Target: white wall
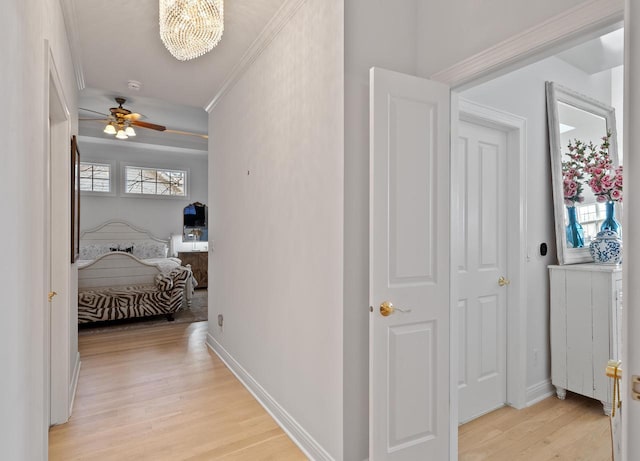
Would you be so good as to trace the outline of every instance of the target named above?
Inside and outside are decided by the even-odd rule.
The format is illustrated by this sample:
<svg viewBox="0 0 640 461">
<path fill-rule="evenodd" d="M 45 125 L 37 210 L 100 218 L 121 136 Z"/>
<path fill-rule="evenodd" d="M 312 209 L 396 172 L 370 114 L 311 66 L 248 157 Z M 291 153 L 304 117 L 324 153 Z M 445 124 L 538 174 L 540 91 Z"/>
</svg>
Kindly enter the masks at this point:
<svg viewBox="0 0 640 461">
<path fill-rule="evenodd" d="M 213 109 L 209 121 L 210 145 L 210 235 L 216 243 L 210 266 L 209 314 L 211 318 L 224 313 L 224 329 L 210 322 L 209 333 L 309 435 L 335 459 L 342 459 L 343 368 L 342 321 L 343 287 L 343 20 L 342 1 L 306 0 L 277 35 Z"/>
<path fill-rule="evenodd" d="M 418 74 L 428 77 L 515 35 L 586 1 L 583 0 L 546 0 L 533 2 L 528 0 L 493 0 L 489 2 L 474 0 L 451 0 L 443 1 L 423 0 L 419 2 L 418 20 L 420 24 L 418 44 Z"/>
<path fill-rule="evenodd" d="M 344 233 L 344 391 L 344 460 L 362 460 L 368 458 L 368 432 L 369 384 L 368 380 L 369 290 L 369 70 L 372 65 L 415 75 L 416 37 L 418 24 L 415 15 L 417 1 L 394 2 L 392 8 L 387 0 L 350 0 L 345 2 L 345 130 Z"/>
<path fill-rule="evenodd" d="M 44 307 L 48 308 L 42 268 L 44 261 L 44 219 L 43 212 L 46 195 L 47 173 L 45 169 L 45 129 L 48 117 L 44 93 L 49 79 L 45 72 L 45 38 L 49 40 L 72 115 L 72 132 L 77 131 L 75 82 L 58 0 L 9 0 L 3 3 L 3 13 L 0 17 L 0 39 L 5 45 L 0 55 L 0 86 L 5 110 L 0 113 L 0 136 L 3 140 L 0 167 L 4 173 L 0 191 L 3 197 L 0 208 L 8 223 L 0 228 L 0 238 L 5 244 L 0 287 L 3 294 L 2 304 L 3 319 L 0 325 L 0 364 L 2 371 L 0 388 L 0 459 L 38 460 L 46 457 L 48 434 L 45 426 L 44 389 Z"/>
<path fill-rule="evenodd" d="M 182 224 L 183 208 L 190 203 L 197 201 L 207 204 L 208 197 L 207 168 L 208 161 L 206 153 L 185 152 L 175 148 L 154 147 L 149 145 L 144 147 L 124 141 L 106 143 L 95 138 L 82 137 L 78 142 L 82 160 L 115 164 L 116 182 L 116 195 L 112 196 L 82 195 L 81 230 L 91 229 L 110 219 L 123 219 L 139 227 L 149 230 L 159 238 L 168 239 L 170 234 L 182 234 Z M 189 197 L 176 199 L 170 198 L 122 196 L 121 168 L 123 164 L 185 170 L 189 172 L 187 185 Z"/>
<path fill-rule="evenodd" d="M 557 264 L 551 181 L 551 171 L 547 127 L 545 81 L 552 81 L 608 104 L 611 104 L 611 72 L 603 72 L 591 76 L 559 59 L 552 57 L 518 70 L 461 93 L 464 98 L 518 115 L 527 119 L 527 239 L 529 259 L 527 266 L 527 386 L 532 387 L 550 378 L 549 321 L 549 281 L 547 268 L 548 264 Z M 550 249 L 546 257 L 539 255 L 539 244 L 545 241 Z M 534 357 L 534 350 L 538 350 L 537 361 Z"/>
</svg>

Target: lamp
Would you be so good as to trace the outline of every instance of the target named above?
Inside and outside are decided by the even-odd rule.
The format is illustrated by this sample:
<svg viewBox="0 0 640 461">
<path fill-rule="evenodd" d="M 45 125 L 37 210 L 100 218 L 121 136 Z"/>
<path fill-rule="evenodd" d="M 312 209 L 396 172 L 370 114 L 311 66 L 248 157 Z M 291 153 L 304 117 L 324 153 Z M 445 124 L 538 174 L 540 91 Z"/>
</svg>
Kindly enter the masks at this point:
<svg viewBox="0 0 640 461">
<path fill-rule="evenodd" d="M 115 135 L 116 138 L 122 140 L 127 139 L 130 137 L 136 136 L 136 133 L 133 127 L 131 126 L 129 121 L 117 120 L 118 121 L 111 120 L 104 128 L 103 132 L 110 135 Z"/>
<path fill-rule="evenodd" d="M 167 50 L 178 60 L 184 61 L 196 58 L 210 51 L 218 44 L 222 36 L 224 27 L 223 0 L 159 0 L 159 15 L 160 37 Z"/>
<path fill-rule="evenodd" d="M 116 134 L 116 130 L 114 126 L 110 123 L 103 129 L 104 133 L 112 135 L 114 135 Z"/>
</svg>

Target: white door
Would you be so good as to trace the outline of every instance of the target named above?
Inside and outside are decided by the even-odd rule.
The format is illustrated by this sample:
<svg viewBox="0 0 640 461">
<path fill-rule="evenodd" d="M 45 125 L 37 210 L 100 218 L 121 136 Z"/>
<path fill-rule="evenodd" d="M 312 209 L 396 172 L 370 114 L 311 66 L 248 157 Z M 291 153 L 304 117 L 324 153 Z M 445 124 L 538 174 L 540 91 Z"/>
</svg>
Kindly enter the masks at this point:
<svg viewBox="0 0 640 461">
<path fill-rule="evenodd" d="M 370 317 L 370 461 L 387 461 L 448 460 L 450 431 L 449 309 L 450 303 L 449 207 L 449 158 L 450 90 L 443 84 L 373 67 L 370 74 L 370 301 L 372 307 Z M 381 306 L 386 300 L 397 308 L 387 316 L 381 315 Z"/>
<path fill-rule="evenodd" d="M 507 400 L 506 375 L 506 307 L 508 283 L 506 268 L 506 210 L 507 136 L 505 132 L 460 120 L 458 127 L 458 147 L 455 151 L 455 168 L 459 179 L 456 194 L 458 217 L 455 231 L 456 241 L 452 246 L 457 267 L 459 338 L 458 386 L 459 392 L 459 422 L 463 423 L 503 406 Z"/>
</svg>

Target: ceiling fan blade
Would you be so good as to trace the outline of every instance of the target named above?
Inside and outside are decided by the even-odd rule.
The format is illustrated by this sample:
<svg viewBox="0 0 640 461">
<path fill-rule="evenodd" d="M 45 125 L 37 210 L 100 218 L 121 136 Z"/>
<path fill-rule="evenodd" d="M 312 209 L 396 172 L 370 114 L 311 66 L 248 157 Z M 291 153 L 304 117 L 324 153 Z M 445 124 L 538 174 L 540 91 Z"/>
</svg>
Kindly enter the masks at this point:
<svg viewBox="0 0 640 461">
<path fill-rule="evenodd" d="M 105 118 L 105 119 L 87 118 L 80 118 L 77 120 L 82 121 L 88 121 L 105 122 L 109 122 L 110 120 Z"/>
<path fill-rule="evenodd" d="M 208 135 L 197 133 L 184 131 L 178 130 L 166 129 L 165 132 L 175 134 L 194 136 L 199 137 L 204 139 L 208 139 Z"/>
<path fill-rule="evenodd" d="M 90 112 L 106 117 L 109 115 L 101 112 L 95 111 L 90 109 L 82 108 L 77 108 L 80 110 Z"/>
<path fill-rule="evenodd" d="M 132 120 L 131 123 L 132 125 L 150 129 L 158 131 L 165 131 L 167 127 L 143 121 Z"/>
<path fill-rule="evenodd" d="M 124 119 L 132 121 L 137 121 L 144 116 L 138 113 L 131 113 L 127 115 L 124 115 L 123 117 Z"/>
</svg>

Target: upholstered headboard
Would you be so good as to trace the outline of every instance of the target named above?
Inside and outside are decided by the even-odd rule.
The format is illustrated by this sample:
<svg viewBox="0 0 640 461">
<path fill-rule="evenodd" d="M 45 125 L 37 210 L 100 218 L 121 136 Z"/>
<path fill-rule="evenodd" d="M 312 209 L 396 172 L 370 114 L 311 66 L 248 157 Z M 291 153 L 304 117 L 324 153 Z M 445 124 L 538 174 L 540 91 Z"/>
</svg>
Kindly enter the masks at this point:
<svg viewBox="0 0 640 461">
<path fill-rule="evenodd" d="M 80 238 L 80 247 L 81 259 L 94 259 L 97 255 L 90 257 L 82 256 L 83 254 L 92 253 L 87 248 L 95 248 L 101 246 L 109 247 L 116 245 L 121 251 L 130 246 L 138 247 L 162 244 L 168 251 L 171 255 L 170 239 L 162 239 L 157 237 L 148 231 L 134 226 L 126 221 L 118 220 L 110 220 L 93 229 L 82 232 Z"/>
</svg>

